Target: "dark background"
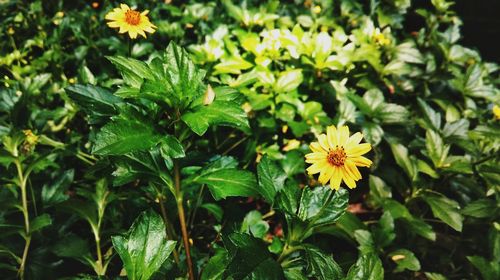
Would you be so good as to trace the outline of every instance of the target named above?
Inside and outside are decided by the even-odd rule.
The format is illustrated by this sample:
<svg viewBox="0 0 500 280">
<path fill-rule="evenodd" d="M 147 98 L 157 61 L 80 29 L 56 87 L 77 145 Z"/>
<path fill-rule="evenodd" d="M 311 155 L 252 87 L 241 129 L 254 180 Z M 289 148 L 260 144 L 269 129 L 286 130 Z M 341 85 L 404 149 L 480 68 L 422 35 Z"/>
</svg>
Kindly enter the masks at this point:
<svg viewBox="0 0 500 280">
<path fill-rule="evenodd" d="M 461 41 L 462 44 L 470 48 L 478 50 L 484 61 L 500 63 L 500 0 L 456 0 L 455 5 L 451 7 L 463 21 L 462 30 L 463 37 Z"/>
</svg>

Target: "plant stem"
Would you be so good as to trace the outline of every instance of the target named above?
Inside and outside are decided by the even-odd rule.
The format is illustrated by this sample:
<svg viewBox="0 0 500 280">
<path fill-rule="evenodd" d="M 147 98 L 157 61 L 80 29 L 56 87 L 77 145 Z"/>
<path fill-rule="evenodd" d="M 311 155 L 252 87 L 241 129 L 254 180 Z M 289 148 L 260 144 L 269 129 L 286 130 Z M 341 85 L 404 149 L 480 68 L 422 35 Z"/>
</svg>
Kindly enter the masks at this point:
<svg viewBox="0 0 500 280">
<path fill-rule="evenodd" d="M 96 236 L 95 240 L 96 244 L 97 258 L 97 267 L 96 272 L 98 276 L 103 276 L 105 273 L 103 265 L 103 261 L 101 249 L 100 242 L 100 237 L 98 236 Z"/>
<path fill-rule="evenodd" d="M 20 160 L 16 158 L 15 164 L 17 169 L 19 181 L 19 186 L 21 190 L 22 210 L 24 218 L 25 228 L 25 241 L 26 241 L 20 265 L 18 272 L 19 279 L 24 279 L 24 275 L 27 257 L 31 241 L 31 237 L 30 226 L 28 206 L 27 199 L 27 192 L 26 188 L 27 178 L 25 178 Z"/>
<path fill-rule="evenodd" d="M 174 235 L 172 231 L 172 227 L 167 215 L 166 208 L 165 209 L 163 198 L 160 197 L 158 198 L 161 212 L 164 222 L 166 226 L 166 230 L 167 238 L 170 240 L 175 240 Z M 180 263 L 179 254 L 176 247 L 175 249 L 174 247 L 173 253 L 176 264 L 178 264 Z"/>
<path fill-rule="evenodd" d="M 195 280 L 194 276 L 193 267 L 192 261 L 190 253 L 190 247 L 189 238 L 186 225 L 185 213 L 183 205 L 183 195 L 181 191 L 180 172 L 179 165 L 176 159 L 174 162 L 174 176 L 176 199 L 177 205 L 182 235 L 183 241 L 184 246 L 186 254 L 186 259 L 188 268 L 189 280 Z"/>
</svg>

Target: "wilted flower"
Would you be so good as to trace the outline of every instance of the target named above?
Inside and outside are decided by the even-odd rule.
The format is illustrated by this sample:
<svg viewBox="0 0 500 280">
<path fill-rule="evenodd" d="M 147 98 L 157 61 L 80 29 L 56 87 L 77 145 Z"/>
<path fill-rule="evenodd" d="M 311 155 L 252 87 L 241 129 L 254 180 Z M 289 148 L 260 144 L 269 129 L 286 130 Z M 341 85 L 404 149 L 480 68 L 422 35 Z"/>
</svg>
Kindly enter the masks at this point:
<svg viewBox="0 0 500 280">
<path fill-rule="evenodd" d="M 368 143 L 360 143 L 363 137 L 362 133 L 358 132 L 349 137 L 349 127 L 343 126 L 338 129 L 334 126 L 328 126 L 326 134 L 319 135 L 318 142 L 311 143 L 310 148 L 313 152 L 306 155 L 306 162 L 312 164 L 307 170 L 309 174 L 313 174 L 320 173 L 318 181 L 325 186 L 329 182 L 332 189 L 338 190 L 342 180 L 351 189 L 356 187 L 356 181 L 362 178 L 360 173 L 357 167 L 371 167 L 372 161 L 362 156 L 371 150 L 371 145 Z"/>
<path fill-rule="evenodd" d="M 115 8 L 105 16 L 105 19 L 109 21 L 108 26 L 112 28 L 119 28 L 119 33 L 128 33 L 129 37 L 132 39 L 136 39 L 138 34 L 146 38 L 146 32 L 150 33 L 154 33 L 156 26 L 152 24 L 147 16 L 149 12 L 148 10 L 141 12 L 133 10 L 126 4 L 121 4 L 119 8 Z"/>
</svg>

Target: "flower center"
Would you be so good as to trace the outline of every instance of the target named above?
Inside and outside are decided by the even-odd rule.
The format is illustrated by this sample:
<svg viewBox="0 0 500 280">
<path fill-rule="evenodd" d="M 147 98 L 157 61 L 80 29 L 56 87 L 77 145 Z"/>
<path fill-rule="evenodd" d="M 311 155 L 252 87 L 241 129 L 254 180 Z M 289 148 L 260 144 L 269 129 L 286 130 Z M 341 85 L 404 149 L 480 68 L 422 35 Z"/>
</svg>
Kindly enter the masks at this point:
<svg viewBox="0 0 500 280">
<path fill-rule="evenodd" d="M 335 149 L 332 150 L 330 149 L 327 156 L 327 161 L 331 164 L 335 166 L 343 166 L 346 159 L 347 158 L 346 153 L 343 147 L 336 146 Z"/>
<path fill-rule="evenodd" d="M 125 14 L 125 21 L 131 25 L 138 25 L 140 21 L 140 12 L 132 10 L 128 10 Z"/>
</svg>

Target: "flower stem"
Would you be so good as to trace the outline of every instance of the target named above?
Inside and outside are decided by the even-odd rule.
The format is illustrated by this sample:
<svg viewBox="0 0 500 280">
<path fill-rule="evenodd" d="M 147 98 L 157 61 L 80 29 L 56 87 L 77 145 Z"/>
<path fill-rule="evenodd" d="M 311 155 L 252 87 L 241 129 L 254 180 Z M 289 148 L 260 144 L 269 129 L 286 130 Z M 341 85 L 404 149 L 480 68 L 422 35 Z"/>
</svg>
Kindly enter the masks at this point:
<svg viewBox="0 0 500 280">
<path fill-rule="evenodd" d="M 182 235 L 183 241 L 184 246 L 186 254 L 186 259 L 188 268 L 189 280 L 195 280 L 194 276 L 193 265 L 191 257 L 190 250 L 189 236 L 187 231 L 185 213 L 183 205 L 183 195 L 181 189 L 180 175 L 180 171 L 179 166 L 176 159 L 174 162 L 174 175 L 175 189 L 176 199 Z"/>
<path fill-rule="evenodd" d="M 22 208 L 22 212 L 24 217 L 25 229 L 25 245 L 20 265 L 18 272 L 19 279 L 24 279 L 24 275 L 27 257 L 31 241 L 31 235 L 29 215 L 27 199 L 27 192 L 26 187 L 27 183 L 27 179 L 24 174 L 20 160 L 16 158 L 15 164 L 17 169 L 19 182 L 19 186 L 21 190 Z"/>
</svg>

